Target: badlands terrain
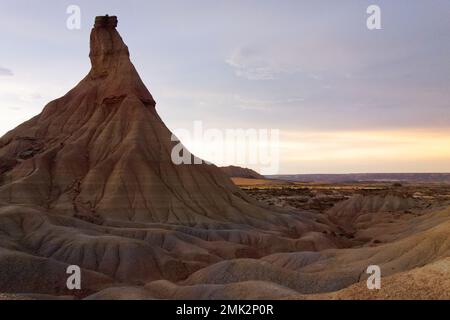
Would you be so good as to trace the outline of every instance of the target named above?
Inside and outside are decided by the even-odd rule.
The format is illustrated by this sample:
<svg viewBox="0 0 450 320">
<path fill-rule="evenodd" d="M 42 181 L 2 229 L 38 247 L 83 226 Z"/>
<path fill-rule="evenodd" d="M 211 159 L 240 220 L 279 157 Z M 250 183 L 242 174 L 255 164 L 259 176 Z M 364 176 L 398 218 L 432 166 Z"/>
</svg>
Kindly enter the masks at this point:
<svg viewBox="0 0 450 320">
<path fill-rule="evenodd" d="M 131 62 L 129 51 L 116 29 L 117 17 L 96 17 L 90 40 L 91 70 L 79 84 L 62 97 L 46 105 L 40 114 L 12 130 L 0 139 L 0 299 L 389 299 L 393 298 L 450 299 L 450 186 L 444 182 L 408 183 L 389 182 L 323 183 L 288 181 L 257 176 L 232 177 L 236 169 L 227 172 L 207 163 L 175 165 L 170 156 L 176 143 L 156 111 L 156 103 Z M 365 269 L 370 265 L 381 266 L 382 284 L 381 290 L 367 290 Z M 66 286 L 68 265 L 79 265 L 82 270 L 81 290 L 69 290 Z"/>
</svg>

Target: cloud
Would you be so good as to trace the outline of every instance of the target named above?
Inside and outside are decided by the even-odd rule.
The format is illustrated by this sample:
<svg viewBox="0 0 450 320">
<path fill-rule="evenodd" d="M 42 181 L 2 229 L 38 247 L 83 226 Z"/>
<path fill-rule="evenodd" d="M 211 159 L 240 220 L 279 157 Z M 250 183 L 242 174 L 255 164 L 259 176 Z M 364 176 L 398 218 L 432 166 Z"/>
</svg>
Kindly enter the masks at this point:
<svg viewBox="0 0 450 320">
<path fill-rule="evenodd" d="M 250 99 L 244 98 L 238 95 L 235 95 L 234 98 L 236 101 L 239 108 L 247 110 L 261 110 L 259 111 L 267 110 L 271 110 L 279 108 L 281 106 L 294 105 L 299 103 L 304 102 L 305 99 L 300 97 L 294 97 L 282 99 Z"/>
<path fill-rule="evenodd" d="M 6 68 L 0 66 L 0 76 L 13 76 L 13 72 L 10 69 Z"/>
<path fill-rule="evenodd" d="M 27 93 L 20 95 L 19 99 L 22 101 L 27 102 L 32 102 L 34 101 L 43 99 L 43 96 L 41 94 L 34 92 L 32 93 Z"/>
<path fill-rule="evenodd" d="M 226 63 L 235 69 L 236 76 L 248 79 L 249 80 L 274 80 L 279 72 L 274 70 L 267 66 L 255 66 L 247 65 L 243 62 L 238 59 L 231 58 L 226 60 Z"/>
<path fill-rule="evenodd" d="M 268 52 L 266 47 L 257 48 L 257 47 L 246 46 L 246 47 L 237 48 L 232 53 L 224 62 L 233 68 L 236 76 L 248 79 L 249 80 L 273 80 L 278 78 L 285 74 L 291 74 L 301 72 L 297 65 L 290 63 L 292 59 L 288 59 L 277 52 Z"/>
</svg>

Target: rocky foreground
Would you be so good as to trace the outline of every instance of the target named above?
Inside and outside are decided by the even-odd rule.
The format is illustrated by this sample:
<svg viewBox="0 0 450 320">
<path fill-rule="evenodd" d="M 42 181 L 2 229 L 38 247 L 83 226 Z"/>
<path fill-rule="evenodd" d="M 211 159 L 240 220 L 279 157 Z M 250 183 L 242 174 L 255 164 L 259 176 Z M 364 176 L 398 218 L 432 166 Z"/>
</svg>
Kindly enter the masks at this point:
<svg viewBox="0 0 450 320">
<path fill-rule="evenodd" d="M 116 17 L 98 17 L 91 34 L 91 71 L 81 82 L 64 96 L 48 104 L 41 113 L 0 138 L 0 299 L 229 299 L 390 298 L 449 298 L 450 208 L 446 202 L 425 204 L 423 200 L 397 194 L 359 195 L 337 201 L 323 210 L 259 202 L 238 187 L 216 166 L 205 164 L 173 164 L 171 152 L 176 142 L 156 112 L 155 102 L 130 61 L 128 49 L 116 29 Z M 366 267 L 380 265 L 384 279 L 382 289 L 374 292 L 365 287 Z M 66 286 L 68 265 L 79 265 L 82 270 L 82 290 L 70 291 Z"/>
</svg>

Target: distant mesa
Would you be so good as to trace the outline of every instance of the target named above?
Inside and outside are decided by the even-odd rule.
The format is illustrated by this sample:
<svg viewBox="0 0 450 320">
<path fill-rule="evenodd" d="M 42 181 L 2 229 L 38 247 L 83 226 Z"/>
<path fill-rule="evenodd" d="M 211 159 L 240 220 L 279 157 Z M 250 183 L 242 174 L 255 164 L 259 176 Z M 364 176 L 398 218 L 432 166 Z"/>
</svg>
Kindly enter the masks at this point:
<svg viewBox="0 0 450 320">
<path fill-rule="evenodd" d="M 250 179 L 264 179 L 266 178 L 262 175 L 251 169 L 232 165 L 228 166 L 220 167 L 221 170 L 229 177 L 245 178 Z"/>
<path fill-rule="evenodd" d="M 284 180 L 288 181 L 301 182 L 337 183 L 368 182 L 386 182 L 399 183 L 403 182 L 434 183 L 450 183 L 450 173 L 352 173 L 348 174 L 296 174 L 274 175 L 268 176 L 268 178 Z"/>
</svg>

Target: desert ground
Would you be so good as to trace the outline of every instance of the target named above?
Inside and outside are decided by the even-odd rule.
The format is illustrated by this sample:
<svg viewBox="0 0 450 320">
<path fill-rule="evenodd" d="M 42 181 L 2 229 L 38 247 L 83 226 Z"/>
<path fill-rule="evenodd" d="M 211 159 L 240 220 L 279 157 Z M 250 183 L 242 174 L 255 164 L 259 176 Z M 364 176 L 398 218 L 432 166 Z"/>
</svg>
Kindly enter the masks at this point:
<svg viewBox="0 0 450 320">
<path fill-rule="evenodd" d="M 450 299 L 450 265 L 448 236 L 450 225 L 450 183 L 434 183 L 361 182 L 355 183 L 302 183 L 268 179 L 253 179 L 233 177 L 232 181 L 250 197 L 274 212 L 289 212 L 304 220 L 310 229 L 300 234 L 293 228 L 291 233 L 267 230 L 245 226 L 221 227 L 183 227 L 164 224 L 130 223 L 126 226 L 104 224 L 98 225 L 66 217 L 46 216 L 38 211 L 22 216 L 14 228 L 28 233 L 23 239 L 39 247 L 32 253 L 20 254 L 3 250 L 2 271 L 5 260 L 11 263 L 20 259 L 22 276 L 21 287 L 17 291 L 17 280 L 3 278 L 1 284 L 10 283 L 0 299 L 308 299 Z M 75 294 L 64 289 L 55 276 L 46 273 L 58 271 L 62 278 L 64 263 L 69 263 L 74 251 L 84 256 L 89 252 L 95 256 L 83 258 L 88 287 Z M 382 285 L 380 290 L 369 290 L 365 283 L 367 265 L 379 264 L 382 272 Z M 15 224 L 11 208 L 2 212 L 2 226 Z M 6 270 L 17 276 L 18 270 Z M 29 275 L 33 264 L 38 267 Z"/>
<path fill-rule="evenodd" d="M 97 17 L 90 38 L 91 70 L 75 87 L 62 97 L 47 104 L 41 113 L 0 137 L 0 299 L 409 299 L 448 299 L 450 290 L 450 184 L 443 182 L 412 183 L 384 182 L 336 183 L 287 181 L 256 176 L 230 177 L 237 168 L 223 170 L 212 164 L 175 164 L 171 157 L 172 151 L 178 144 L 158 114 L 155 100 L 141 79 L 130 58 L 130 52 L 116 29 L 117 17 Z M 381 289 L 370 290 L 366 287 L 367 269 L 371 265 L 380 266 L 382 276 Z M 81 267 L 81 289 L 67 288 L 67 268 L 74 265 Z"/>
</svg>

